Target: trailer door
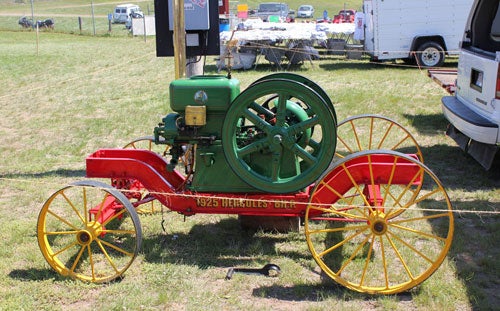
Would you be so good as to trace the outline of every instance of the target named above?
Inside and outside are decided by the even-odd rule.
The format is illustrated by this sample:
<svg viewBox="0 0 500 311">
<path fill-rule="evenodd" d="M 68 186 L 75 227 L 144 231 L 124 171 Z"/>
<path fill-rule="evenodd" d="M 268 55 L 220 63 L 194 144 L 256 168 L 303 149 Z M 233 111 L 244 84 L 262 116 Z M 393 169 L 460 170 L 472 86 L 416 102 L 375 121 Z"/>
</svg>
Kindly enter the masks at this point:
<svg viewBox="0 0 500 311">
<path fill-rule="evenodd" d="M 373 56 L 375 54 L 373 54 L 375 50 L 374 41 L 374 24 L 373 17 L 374 19 L 372 1 L 370 0 L 365 0 L 363 6 L 363 11 L 365 15 L 365 31 L 364 50 L 368 53 Z"/>
</svg>

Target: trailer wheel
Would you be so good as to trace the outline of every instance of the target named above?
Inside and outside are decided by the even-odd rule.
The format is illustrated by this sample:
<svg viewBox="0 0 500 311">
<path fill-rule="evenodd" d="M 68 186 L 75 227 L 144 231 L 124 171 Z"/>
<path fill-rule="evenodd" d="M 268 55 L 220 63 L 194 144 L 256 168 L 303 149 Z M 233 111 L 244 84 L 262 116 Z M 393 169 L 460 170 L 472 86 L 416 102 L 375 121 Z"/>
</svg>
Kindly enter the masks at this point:
<svg viewBox="0 0 500 311">
<path fill-rule="evenodd" d="M 408 290 L 420 284 L 434 273 L 444 260 L 451 245 L 454 229 L 452 205 L 446 192 L 439 180 L 427 167 L 416 159 L 398 152 L 386 150 L 370 150 L 352 154 L 341 160 L 316 183 L 306 210 L 304 231 L 309 248 L 314 259 L 326 275 L 338 283 L 355 291 L 372 294 L 394 294 Z"/>
<path fill-rule="evenodd" d="M 416 57 L 417 65 L 424 67 L 439 67 L 443 65 L 445 56 L 444 49 L 440 44 L 433 41 L 429 41 L 424 43 L 418 47 Z"/>
<path fill-rule="evenodd" d="M 43 256 L 52 268 L 61 275 L 89 282 L 98 283 L 108 282 L 121 277 L 135 259 L 141 247 L 142 233 L 139 218 L 134 208 L 122 193 L 106 184 L 95 181 L 84 181 L 74 183 L 55 192 L 46 202 L 43 206 L 38 217 L 37 230 L 38 243 Z"/>
</svg>

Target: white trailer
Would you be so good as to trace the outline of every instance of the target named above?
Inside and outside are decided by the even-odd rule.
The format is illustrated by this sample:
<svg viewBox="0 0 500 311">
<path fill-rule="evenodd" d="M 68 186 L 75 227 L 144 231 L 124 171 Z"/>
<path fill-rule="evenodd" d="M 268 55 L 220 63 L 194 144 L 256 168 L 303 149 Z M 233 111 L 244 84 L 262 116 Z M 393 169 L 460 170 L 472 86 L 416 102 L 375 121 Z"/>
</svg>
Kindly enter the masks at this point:
<svg viewBox="0 0 500 311">
<path fill-rule="evenodd" d="M 423 67 L 437 67 L 443 64 L 445 55 L 459 54 L 459 47 L 466 21 L 470 11 L 473 0 L 420 0 L 416 1 L 406 0 L 364 0 L 363 9 L 365 15 L 364 40 L 364 50 L 375 60 L 401 59 L 416 62 Z"/>
</svg>

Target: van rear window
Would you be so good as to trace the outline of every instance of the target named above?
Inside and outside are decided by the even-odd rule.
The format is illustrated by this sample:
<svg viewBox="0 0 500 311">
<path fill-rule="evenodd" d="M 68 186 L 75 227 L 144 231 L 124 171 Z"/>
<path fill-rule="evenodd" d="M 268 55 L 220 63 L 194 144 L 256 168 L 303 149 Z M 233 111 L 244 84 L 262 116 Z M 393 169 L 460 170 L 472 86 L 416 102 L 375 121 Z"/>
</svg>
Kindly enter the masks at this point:
<svg viewBox="0 0 500 311">
<path fill-rule="evenodd" d="M 498 41 L 500 41 L 500 5 L 497 9 L 497 11 L 492 23 L 491 27 L 491 31 L 490 34 L 493 40 Z"/>
</svg>

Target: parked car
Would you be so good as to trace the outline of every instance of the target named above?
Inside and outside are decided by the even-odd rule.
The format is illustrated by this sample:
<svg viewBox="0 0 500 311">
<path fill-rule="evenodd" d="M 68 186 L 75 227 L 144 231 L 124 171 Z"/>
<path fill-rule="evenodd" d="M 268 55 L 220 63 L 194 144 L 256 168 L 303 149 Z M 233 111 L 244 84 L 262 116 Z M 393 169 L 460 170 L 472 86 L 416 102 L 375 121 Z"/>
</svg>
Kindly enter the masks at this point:
<svg viewBox="0 0 500 311">
<path fill-rule="evenodd" d="M 132 12 L 127 19 L 126 23 L 125 24 L 126 29 L 131 29 L 132 27 L 132 19 L 141 18 L 141 19 L 144 18 L 144 13 L 141 11 L 134 11 L 136 12 Z"/>
<path fill-rule="evenodd" d="M 276 2 L 265 2 L 259 4 L 258 10 L 253 10 L 253 14 L 250 16 L 262 18 L 261 19 L 266 22 L 269 21 L 270 17 L 273 16 L 278 18 L 283 21 L 289 21 L 292 17 L 295 12 L 292 10 L 290 10 L 288 4 L 284 3 Z"/>
<path fill-rule="evenodd" d="M 454 139 L 462 149 L 468 153 L 486 169 L 490 169 L 500 146 L 500 10 L 500 2 L 496 0 L 475 0 L 472 6 L 470 14 L 466 24 L 460 49 L 455 95 L 442 97 L 442 108 L 444 115 L 450 124 L 447 130 L 447 135 Z"/>
<path fill-rule="evenodd" d="M 354 23 L 354 19 L 356 12 L 356 10 L 350 9 L 346 9 L 344 10 L 340 10 L 338 14 L 333 17 L 332 23 Z"/>
<path fill-rule="evenodd" d="M 314 12 L 314 7 L 311 5 L 302 5 L 298 7 L 297 14 L 296 13 L 297 18 L 313 18 Z"/>
<path fill-rule="evenodd" d="M 128 19 L 129 19 L 131 14 L 143 14 L 139 6 L 134 4 L 120 4 L 122 5 L 117 5 L 114 10 L 113 17 L 113 22 L 116 23 L 126 23 Z"/>
</svg>

